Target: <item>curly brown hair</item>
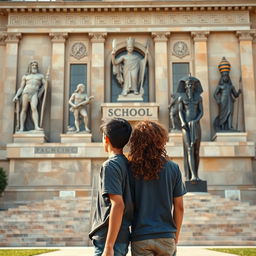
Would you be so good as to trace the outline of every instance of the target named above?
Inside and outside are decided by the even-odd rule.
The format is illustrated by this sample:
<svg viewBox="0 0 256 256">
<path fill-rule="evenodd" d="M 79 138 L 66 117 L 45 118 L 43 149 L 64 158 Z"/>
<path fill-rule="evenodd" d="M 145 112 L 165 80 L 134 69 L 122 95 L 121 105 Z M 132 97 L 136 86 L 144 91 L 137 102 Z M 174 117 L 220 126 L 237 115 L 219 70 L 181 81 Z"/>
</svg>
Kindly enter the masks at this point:
<svg viewBox="0 0 256 256">
<path fill-rule="evenodd" d="M 129 144 L 130 148 L 129 159 L 131 164 L 133 175 L 137 178 L 142 178 L 145 180 L 151 180 L 158 179 L 161 169 L 166 161 L 168 157 L 166 152 L 165 145 L 168 139 L 168 134 L 166 130 L 163 126 L 158 123 L 150 121 L 142 121 L 137 123 L 132 133 Z"/>
</svg>

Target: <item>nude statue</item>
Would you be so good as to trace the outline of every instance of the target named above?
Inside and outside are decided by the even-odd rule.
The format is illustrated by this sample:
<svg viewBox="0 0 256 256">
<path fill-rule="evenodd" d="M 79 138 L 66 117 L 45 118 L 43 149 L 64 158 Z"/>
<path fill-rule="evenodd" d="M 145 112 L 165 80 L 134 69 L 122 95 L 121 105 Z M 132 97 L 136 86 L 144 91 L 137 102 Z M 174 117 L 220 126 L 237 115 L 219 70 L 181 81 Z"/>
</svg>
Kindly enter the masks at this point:
<svg viewBox="0 0 256 256">
<path fill-rule="evenodd" d="M 125 96 L 128 94 L 132 93 L 136 95 L 142 94 L 143 81 L 144 79 L 146 62 L 147 62 L 148 47 L 147 47 L 144 59 L 142 59 L 134 53 L 134 42 L 135 42 L 133 38 L 129 37 L 127 41 L 127 54 L 122 56 L 117 59 L 115 58 L 116 50 L 115 46 L 115 42 L 113 39 L 112 60 L 113 68 L 113 72 L 116 77 L 118 82 L 122 88 L 122 95 Z"/>
<path fill-rule="evenodd" d="M 34 130 L 40 131 L 43 129 L 39 125 L 39 119 L 38 106 L 39 100 L 42 96 L 45 90 L 46 82 L 43 74 L 39 73 L 38 65 L 38 61 L 33 61 L 29 64 L 27 73 L 22 77 L 21 85 L 12 101 L 14 102 L 19 106 L 20 104 L 19 99 L 21 102 L 21 111 L 16 111 L 19 118 L 17 118 L 18 122 L 17 123 L 17 130 L 21 132 L 25 131 L 25 126 L 27 119 L 29 105 L 32 113 L 31 117 L 34 125 Z M 43 113 L 40 114 L 43 115 Z"/>
<path fill-rule="evenodd" d="M 85 132 L 90 132 L 89 128 L 88 127 L 88 117 L 86 109 L 86 105 L 89 104 L 94 97 L 95 96 L 92 96 L 88 97 L 86 93 L 85 94 L 86 88 L 84 84 L 78 84 L 76 89 L 69 99 L 69 103 L 71 106 L 70 111 L 73 112 L 75 121 L 75 125 L 76 129 L 75 132 L 80 132 L 80 120 L 79 122 L 80 117 L 80 115 L 83 119 L 85 127 Z"/>
<path fill-rule="evenodd" d="M 179 83 L 177 92 L 180 93 L 179 100 L 178 98 L 179 106 L 179 115 L 181 123 L 182 130 L 183 136 L 184 160 L 185 174 L 187 180 L 191 180 L 195 181 L 200 180 L 198 175 L 199 159 L 199 152 L 201 139 L 201 135 L 200 120 L 203 115 L 203 110 L 202 97 L 199 95 L 203 92 L 200 81 L 196 78 L 190 76 L 181 80 Z"/>
</svg>

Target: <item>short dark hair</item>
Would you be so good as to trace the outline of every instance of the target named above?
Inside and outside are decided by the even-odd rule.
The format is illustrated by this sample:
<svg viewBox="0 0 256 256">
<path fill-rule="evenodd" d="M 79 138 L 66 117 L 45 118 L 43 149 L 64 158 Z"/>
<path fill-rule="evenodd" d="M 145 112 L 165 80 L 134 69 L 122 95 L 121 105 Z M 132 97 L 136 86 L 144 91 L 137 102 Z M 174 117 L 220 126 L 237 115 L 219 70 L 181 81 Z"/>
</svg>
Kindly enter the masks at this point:
<svg viewBox="0 0 256 256">
<path fill-rule="evenodd" d="M 115 148 L 121 149 L 128 143 L 132 130 L 130 123 L 126 120 L 122 118 L 115 118 L 111 119 L 108 119 L 104 121 L 100 128 L 101 131 L 109 138 L 111 145 Z"/>
</svg>

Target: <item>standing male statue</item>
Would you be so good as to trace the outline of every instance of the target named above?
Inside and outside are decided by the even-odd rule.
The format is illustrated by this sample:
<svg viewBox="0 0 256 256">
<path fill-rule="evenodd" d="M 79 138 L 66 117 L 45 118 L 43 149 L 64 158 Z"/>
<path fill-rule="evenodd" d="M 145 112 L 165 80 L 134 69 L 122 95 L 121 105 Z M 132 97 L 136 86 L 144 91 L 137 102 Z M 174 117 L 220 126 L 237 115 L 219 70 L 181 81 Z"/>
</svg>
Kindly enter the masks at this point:
<svg viewBox="0 0 256 256">
<path fill-rule="evenodd" d="M 148 50 L 148 46 L 147 46 L 144 59 L 142 59 L 134 53 L 134 46 L 135 40 L 130 37 L 127 40 L 127 54 L 122 56 L 117 59 L 115 58 L 116 50 L 115 40 L 113 40 L 112 51 L 112 56 L 113 72 L 116 77 L 118 82 L 122 88 L 122 95 L 125 96 L 128 94 L 132 93 L 136 95 L 143 94 L 143 82 L 145 73 L 145 69 L 147 61 Z"/>
<path fill-rule="evenodd" d="M 31 127 L 27 128 L 24 126 L 29 126 L 29 107 L 30 105 L 32 122 L 34 126 L 34 130 L 39 131 L 43 130 L 39 125 L 39 112 L 41 112 L 41 121 L 43 114 L 43 109 L 38 108 L 39 101 L 43 95 L 48 82 L 44 79 L 44 75 L 39 72 L 38 65 L 38 61 L 33 61 L 29 63 L 27 72 L 22 78 L 21 85 L 12 101 L 16 103 L 17 126 L 15 130 L 22 132 L 26 129 L 28 130 L 32 130 Z M 18 110 L 21 102 L 21 111 Z M 41 104 L 44 106 L 44 103 Z M 45 96 L 44 99 L 45 102 Z"/>
<path fill-rule="evenodd" d="M 236 98 L 242 93 L 241 89 L 240 88 L 237 92 L 233 85 L 229 76 L 229 74 L 231 67 L 230 63 L 223 57 L 218 67 L 221 74 L 221 77 L 218 85 L 214 93 L 214 97 L 216 101 L 219 106 L 219 114 L 216 118 L 214 122 L 214 127 L 216 131 L 234 131 L 234 128 L 232 126 L 232 121 L 233 117 L 234 107 L 235 98 Z"/>
<path fill-rule="evenodd" d="M 80 115 L 83 119 L 85 128 L 85 132 L 90 132 L 89 128 L 88 127 L 88 117 L 86 109 L 86 105 L 90 103 L 90 101 L 95 97 L 93 96 L 88 97 L 86 93 L 85 94 L 86 88 L 84 84 L 78 84 L 76 89 L 69 99 L 69 103 L 71 106 L 70 111 L 73 112 L 75 121 L 76 132 L 80 132 Z"/>
<path fill-rule="evenodd" d="M 174 132 L 180 131 L 181 129 L 179 114 L 179 104 L 178 102 L 179 94 L 175 93 L 170 95 L 172 99 L 171 102 L 169 106 L 169 114 L 171 122 L 172 127 L 171 131 Z"/>
<path fill-rule="evenodd" d="M 180 118 L 183 136 L 184 160 L 185 175 L 187 180 L 197 181 L 200 180 L 198 175 L 199 159 L 199 152 L 201 139 L 201 135 L 200 120 L 203 115 L 203 110 L 202 97 L 200 96 L 203 91 L 200 81 L 194 77 L 190 76 L 180 80 L 178 86 L 177 93 L 181 93 L 178 99 L 179 107 L 179 116 Z"/>
</svg>

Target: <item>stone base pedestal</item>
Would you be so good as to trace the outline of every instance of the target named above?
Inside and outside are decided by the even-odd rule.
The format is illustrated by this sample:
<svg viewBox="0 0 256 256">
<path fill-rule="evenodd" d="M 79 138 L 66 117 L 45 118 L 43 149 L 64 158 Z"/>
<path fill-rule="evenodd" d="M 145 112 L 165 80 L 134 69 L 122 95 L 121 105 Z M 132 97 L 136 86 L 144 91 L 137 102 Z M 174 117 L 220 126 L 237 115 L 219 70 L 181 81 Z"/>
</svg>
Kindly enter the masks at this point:
<svg viewBox="0 0 256 256">
<path fill-rule="evenodd" d="M 46 142 L 46 137 L 44 131 L 29 131 L 25 132 L 18 132 L 14 134 L 13 135 L 13 139 L 14 143 L 42 143 Z"/>
<path fill-rule="evenodd" d="M 245 132 L 217 132 L 212 139 L 213 141 L 220 142 L 246 142 L 247 140 L 247 133 Z"/>
<path fill-rule="evenodd" d="M 207 192 L 207 181 L 201 180 L 197 181 L 185 181 L 185 185 L 187 190 L 187 192 Z"/>
<path fill-rule="evenodd" d="M 171 131 L 171 133 L 169 133 L 169 143 L 178 144 L 182 144 L 183 142 L 182 135 L 181 131 L 175 130 L 176 131 Z"/>
<path fill-rule="evenodd" d="M 127 102 L 128 101 L 134 102 L 135 101 L 143 101 L 143 98 L 141 94 L 136 95 L 134 94 L 129 94 L 125 96 L 123 95 L 119 95 L 117 99 L 118 103 L 120 101 L 126 102 L 125 101 Z"/>
<path fill-rule="evenodd" d="M 61 143 L 90 143 L 92 140 L 92 134 L 90 133 L 84 133 L 80 132 L 82 133 L 73 133 L 61 134 Z"/>
</svg>

